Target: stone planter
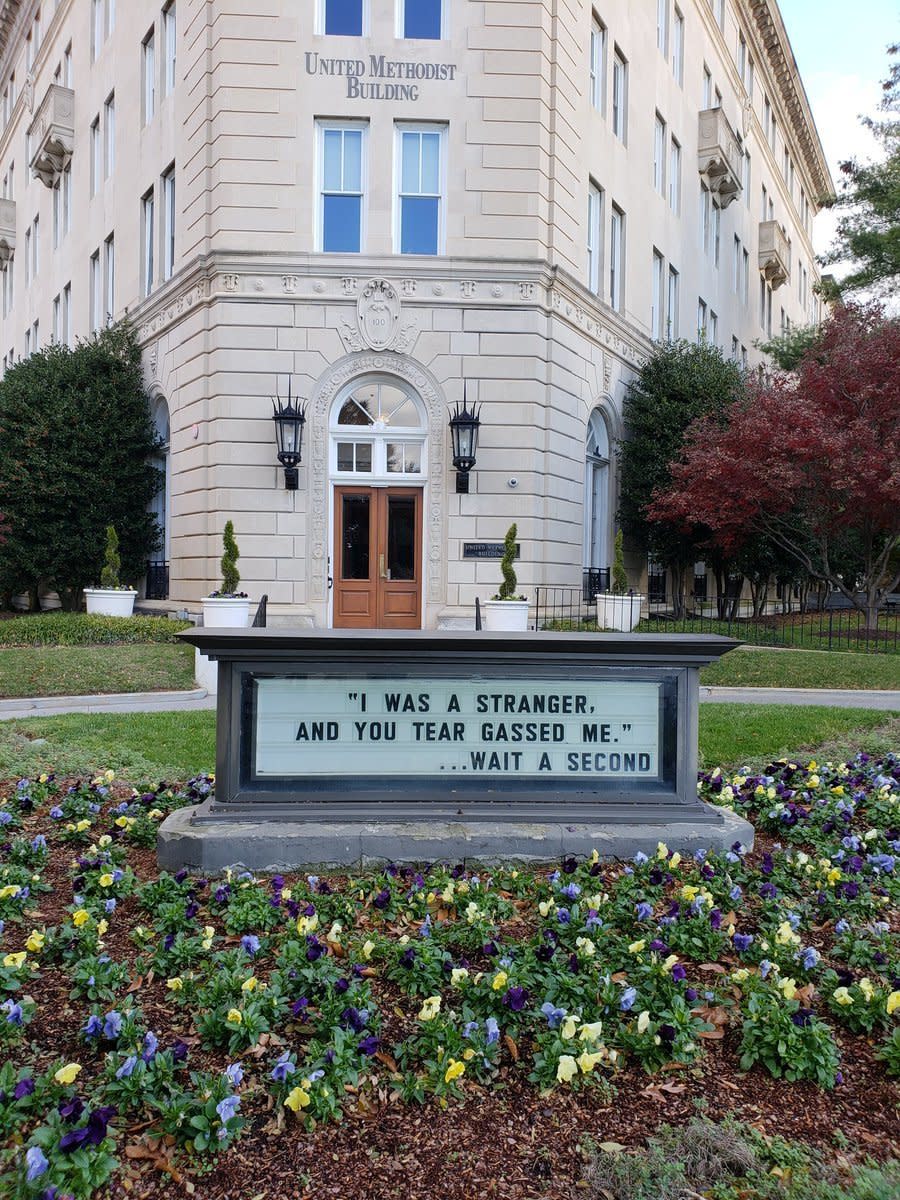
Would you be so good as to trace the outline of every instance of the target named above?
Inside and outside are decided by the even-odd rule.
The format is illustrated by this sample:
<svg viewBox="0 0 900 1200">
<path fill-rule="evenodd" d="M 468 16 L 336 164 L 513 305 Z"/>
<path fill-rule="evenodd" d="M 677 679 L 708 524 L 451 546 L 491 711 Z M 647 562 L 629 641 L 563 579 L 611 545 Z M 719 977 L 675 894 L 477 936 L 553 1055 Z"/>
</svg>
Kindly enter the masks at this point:
<svg viewBox="0 0 900 1200">
<path fill-rule="evenodd" d="M 247 628 L 250 622 L 250 600 L 246 597 L 207 597 L 202 600 L 203 628 Z M 195 648 L 195 678 L 198 685 L 204 688 L 211 695 L 217 695 L 218 671 L 217 664 Z"/>
<path fill-rule="evenodd" d="M 86 588 L 84 591 L 87 613 L 92 614 L 123 617 L 128 617 L 132 615 L 137 592 L 133 589 L 120 589 Z"/>
<path fill-rule="evenodd" d="M 601 630 L 610 629 L 625 632 L 631 632 L 639 621 L 644 597 L 638 593 L 622 595 L 610 593 L 601 593 L 596 596 L 597 614 L 597 623 Z"/>
<path fill-rule="evenodd" d="M 527 600 L 490 600 L 483 603 L 482 607 L 483 619 L 483 628 L 487 631 L 503 632 L 528 630 L 528 623 L 529 605 Z"/>
</svg>

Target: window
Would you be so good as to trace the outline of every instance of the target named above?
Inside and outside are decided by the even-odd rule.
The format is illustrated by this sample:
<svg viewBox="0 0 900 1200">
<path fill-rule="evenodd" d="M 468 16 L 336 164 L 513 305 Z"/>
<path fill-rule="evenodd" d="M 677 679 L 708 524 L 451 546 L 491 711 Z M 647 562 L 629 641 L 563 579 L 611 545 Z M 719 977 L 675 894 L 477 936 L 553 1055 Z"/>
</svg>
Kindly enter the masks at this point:
<svg viewBox="0 0 900 1200">
<path fill-rule="evenodd" d="M 708 67 L 704 64 L 703 68 L 702 85 L 702 109 L 706 110 L 712 107 L 712 78 Z"/>
<path fill-rule="evenodd" d="M 329 35 L 363 36 L 363 0 L 322 0 L 324 8 L 324 34 Z"/>
<path fill-rule="evenodd" d="M 443 0 L 401 0 L 402 12 L 402 37 L 409 39 L 440 39 L 442 35 Z"/>
<path fill-rule="evenodd" d="M 718 268 L 720 261 L 721 219 L 721 210 L 717 203 L 713 200 L 711 213 L 712 217 L 711 232 L 711 248 L 713 263 Z"/>
<path fill-rule="evenodd" d="M 739 344 L 737 336 L 733 334 L 731 341 L 731 360 L 736 363 L 739 361 Z"/>
<path fill-rule="evenodd" d="M 745 247 L 742 252 L 741 299 L 745 306 L 749 304 L 750 259 L 748 250 Z"/>
<path fill-rule="evenodd" d="M 751 203 L 751 156 L 749 150 L 745 148 L 742 163 L 742 184 L 748 209 Z"/>
<path fill-rule="evenodd" d="M 718 315 L 710 309 L 708 331 L 708 341 L 714 346 L 718 346 Z"/>
<path fill-rule="evenodd" d="M 113 173 L 115 165 L 115 96 L 113 92 L 107 99 L 104 106 L 104 178 L 109 178 Z"/>
<path fill-rule="evenodd" d="M 71 231 L 72 209 L 72 179 L 71 164 L 68 164 L 64 169 L 62 176 L 62 236 L 66 235 Z"/>
<path fill-rule="evenodd" d="M 666 146 L 666 124 L 658 112 L 655 116 L 654 137 L 653 182 L 654 188 L 660 195 L 665 196 L 665 168 Z"/>
<path fill-rule="evenodd" d="M 584 567 L 588 571 L 609 571 L 608 544 L 610 461 L 610 441 L 607 426 L 601 411 L 596 408 L 592 413 L 587 426 L 584 503 L 583 556 Z"/>
<path fill-rule="evenodd" d="M 110 322 L 115 318 L 115 248 L 114 235 L 110 234 L 104 244 L 104 314 L 106 322 Z"/>
<path fill-rule="evenodd" d="M 156 97 L 156 81 L 155 36 L 153 28 L 147 34 L 142 44 L 142 78 L 143 100 L 143 120 L 146 125 L 151 121 L 155 113 Z"/>
<path fill-rule="evenodd" d="M 106 5 L 106 35 L 107 37 L 114 31 L 116 14 L 116 0 L 107 0 Z"/>
<path fill-rule="evenodd" d="M 701 183 L 700 188 L 700 226 L 699 230 L 701 247 L 706 254 L 710 253 L 712 234 L 712 199 L 710 191 L 705 184 Z"/>
<path fill-rule="evenodd" d="M 676 340 L 679 335 L 679 288 L 680 280 L 678 271 L 670 265 L 668 273 L 667 306 L 666 328 L 668 340 Z"/>
<path fill-rule="evenodd" d="M 347 125 L 338 126 L 320 125 L 321 195 L 319 217 L 320 234 L 318 240 L 320 249 L 326 252 L 360 252 L 364 244 L 365 148 L 365 125 Z"/>
<path fill-rule="evenodd" d="M 716 19 L 720 29 L 724 29 L 725 21 L 725 0 L 715 0 L 714 5 L 714 11 Z"/>
<path fill-rule="evenodd" d="M 746 85 L 749 99 L 752 102 L 754 98 L 755 78 L 755 67 L 752 55 L 748 56 L 747 76 Z"/>
<path fill-rule="evenodd" d="M 770 128 L 770 145 L 774 156 L 777 152 L 777 120 L 774 114 L 772 114 Z"/>
<path fill-rule="evenodd" d="M 101 152 L 100 120 L 98 115 L 91 124 L 90 129 L 90 193 L 92 197 L 97 194 L 100 184 Z"/>
<path fill-rule="evenodd" d="M 706 302 L 702 298 L 698 299 L 697 322 L 697 341 L 701 342 L 706 339 L 708 331 L 708 308 Z"/>
<path fill-rule="evenodd" d="M 175 236 L 176 220 L 175 197 L 175 167 L 173 163 L 161 177 L 161 197 L 163 209 L 163 281 L 171 278 L 174 272 L 175 256 Z"/>
<path fill-rule="evenodd" d="M 35 279 L 38 273 L 40 262 L 40 244 L 39 235 L 40 231 L 39 220 L 39 216 L 35 215 L 32 226 L 31 251 L 31 280 Z"/>
<path fill-rule="evenodd" d="M 604 112 L 606 75 L 606 59 L 607 31 L 595 14 L 592 19 L 590 46 L 590 96 L 592 107 L 599 112 Z"/>
<path fill-rule="evenodd" d="M 657 0 L 657 48 L 665 58 L 668 54 L 669 22 L 669 0 Z"/>
<path fill-rule="evenodd" d="M 92 332 L 99 330 L 102 324 L 101 309 L 101 287 L 100 264 L 100 253 L 98 249 L 90 257 L 89 284 L 90 328 Z"/>
<path fill-rule="evenodd" d="M 763 104 L 763 126 L 765 137 L 769 139 L 770 135 L 772 116 L 771 103 L 766 95 Z"/>
<path fill-rule="evenodd" d="M 142 296 L 149 296 L 152 290 L 154 277 L 155 206 L 153 188 L 142 197 Z"/>
<path fill-rule="evenodd" d="M 624 143 L 627 137 L 627 63 L 620 51 L 616 48 L 613 60 L 612 102 L 612 133 Z"/>
<path fill-rule="evenodd" d="M 746 347 L 742 343 L 740 350 L 740 356 L 741 366 L 745 371 L 748 367 L 748 352 Z"/>
<path fill-rule="evenodd" d="M 587 224 L 587 279 L 590 290 L 596 294 L 600 294 L 601 286 L 602 237 L 603 219 L 603 191 L 591 180 L 589 186 Z"/>
<path fill-rule="evenodd" d="M 175 83 L 177 27 L 176 20 L 176 4 L 173 0 L 163 9 L 163 40 L 164 58 L 162 84 L 163 88 L 163 95 L 169 95 L 174 91 Z"/>
<path fill-rule="evenodd" d="M 57 294 L 53 299 L 52 308 L 52 322 L 51 337 L 53 343 L 59 344 L 61 337 L 61 295 Z"/>
<path fill-rule="evenodd" d="M 740 238 L 734 234 L 733 245 L 733 278 L 732 282 L 734 295 L 740 294 L 741 278 L 741 267 L 742 261 L 741 252 L 742 248 Z"/>
<path fill-rule="evenodd" d="M 62 295 L 62 336 L 64 344 L 71 348 L 73 343 L 72 326 L 71 283 L 67 283 L 64 288 Z"/>
<path fill-rule="evenodd" d="M 672 40 L 672 49 L 671 62 L 673 74 L 678 84 L 683 85 L 684 46 L 685 36 L 685 23 L 683 15 L 676 6 L 673 15 Z"/>
<path fill-rule="evenodd" d="M 765 278 L 760 278 L 760 324 L 764 332 L 770 337 L 772 332 L 772 288 Z"/>
<path fill-rule="evenodd" d="M 662 255 L 654 248 L 652 256 L 652 281 L 651 318 L 651 337 L 656 341 L 661 340 L 665 324 L 663 308 L 664 296 L 665 265 Z"/>
<path fill-rule="evenodd" d="M 91 19 L 91 61 L 95 61 L 98 57 L 104 41 L 104 0 L 92 0 Z"/>
<path fill-rule="evenodd" d="M 72 65 L 72 45 L 70 41 L 67 45 L 64 51 L 62 63 L 62 85 L 71 89 L 73 80 Z"/>
<path fill-rule="evenodd" d="M 768 192 L 765 184 L 761 184 L 761 212 L 760 219 L 762 223 L 768 220 L 768 211 L 769 205 L 768 196 Z"/>
<path fill-rule="evenodd" d="M 12 307 L 14 292 L 14 264 L 15 260 L 12 256 L 7 261 L 2 270 L 2 313 L 3 317 L 7 317 Z"/>
<path fill-rule="evenodd" d="M 681 208 L 681 147 L 678 141 L 673 137 L 671 141 L 669 161 L 669 177 L 668 184 L 669 206 L 672 212 L 677 215 Z"/>
<path fill-rule="evenodd" d="M 391 377 L 372 376 L 347 386 L 337 397 L 332 415 L 331 460 L 332 470 L 340 474 L 372 474 L 378 476 L 422 476 L 426 463 L 423 415 L 416 397 L 408 386 Z"/>
<path fill-rule="evenodd" d="M 52 241 L 54 249 L 59 245 L 61 239 L 62 219 L 62 201 L 61 197 L 62 189 L 62 182 L 60 177 L 55 183 L 52 190 L 52 216 L 53 220 Z"/>
<path fill-rule="evenodd" d="M 609 303 L 616 311 L 621 311 L 623 303 L 623 285 L 625 226 L 625 214 L 614 204 L 611 211 L 610 232 L 609 275 Z"/>
<path fill-rule="evenodd" d="M 746 38 L 741 30 L 738 36 L 738 46 L 737 63 L 739 75 L 742 83 L 746 88 L 747 65 L 747 58 L 748 56 Z"/>
<path fill-rule="evenodd" d="M 424 254 L 435 255 L 443 252 L 444 203 L 443 199 L 445 127 L 410 126 L 397 126 L 399 151 L 398 156 L 399 188 L 397 215 L 399 225 L 397 240 L 400 253 Z"/>
</svg>

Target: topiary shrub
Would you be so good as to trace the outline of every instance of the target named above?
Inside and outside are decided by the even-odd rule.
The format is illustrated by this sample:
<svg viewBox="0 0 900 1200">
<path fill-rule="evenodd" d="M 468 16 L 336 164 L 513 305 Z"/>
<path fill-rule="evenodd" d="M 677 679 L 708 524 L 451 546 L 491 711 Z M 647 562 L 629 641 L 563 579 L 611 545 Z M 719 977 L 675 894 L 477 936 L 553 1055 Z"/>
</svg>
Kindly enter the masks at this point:
<svg viewBox="0 0 900 1200">
<path fill-rule="evenodd" d="M 223 536 L 224 552 L 220 563 L 222 575 L 222 586 L 220 590 L 220 595 L 232 596 L 237 594 L 240 581 L 240 576 L 236 564 L 240 554 L 234 534 L 234 523 L 230 520 L 226 522 Z"/>
<path fill-rule="evenodd" d="M 515 600 L 520 598 L 517 594 L 517 578 L 514 566 L 516 551 L 517 526 L 514 522 L 509 528 L 504 538 L 504 552 L 501 560 L 500 567 L 503 579 L 496 598 L 500 600 Z"/>
<path fill-rule="evenodd" d="M 611 590 L 613 594 L 623 595 L 628 592 L 628 581 L 624 563 L 623 542 L 623 534 L 620 529 L 616 535 L 614 545 L 614 555 L 612 571 Z"/>
<path fill-rule="evenodd" d="M 119 573 L 121 566 L 121 560 L 118 552 L 119 542 L 114 525 L 107 525 L 106 530 L 105 560 L 100 576 L 100 588 L 111 590 L 118 589 L 120 585 Z"/>
</svg>

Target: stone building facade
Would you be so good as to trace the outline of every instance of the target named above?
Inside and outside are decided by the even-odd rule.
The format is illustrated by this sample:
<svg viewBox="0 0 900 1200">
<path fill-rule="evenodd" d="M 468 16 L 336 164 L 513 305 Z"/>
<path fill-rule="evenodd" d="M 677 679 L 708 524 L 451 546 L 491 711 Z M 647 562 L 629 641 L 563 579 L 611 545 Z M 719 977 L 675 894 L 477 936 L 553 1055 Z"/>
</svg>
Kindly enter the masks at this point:
<svg viewBox="0 0 900 1200">
<path fill-rule="evenodd" d="M 167 607 L 194 609 L 216 583 L 222 528 L 231 518 L 240 544 L 242 584 L 253 597 L 268 594 L 271 617 L 314 624 L 450 626 L 470 621 L 474 600 L 495 590 L 497 563 L 468 556 L 518 522 L 520 586 L 580 585 L 583 569 L 608 567 L 614 530 L 616 457 L 624 387 L 655 339 L 705 336 L 751 366 L 756 339 L 817 318 L 811 221 L 832 184 L 776 0 L 148 0 L 0 0 L 0 258 L 2 265 L 0 344 L 4 367 L 52 338 L 69 342 L 127 312 L 139 332 L 156 419 L 165 440 L 166 489 L 159 502 L 168 571 Z M 288 393 L 308 402 L 299 488 L 289 492 L 276 456 L 271 397 Z M 482 406 L 480 437 L 468 495 L 456 493 L 447 410 L 465 398 Z"/>
</svg>

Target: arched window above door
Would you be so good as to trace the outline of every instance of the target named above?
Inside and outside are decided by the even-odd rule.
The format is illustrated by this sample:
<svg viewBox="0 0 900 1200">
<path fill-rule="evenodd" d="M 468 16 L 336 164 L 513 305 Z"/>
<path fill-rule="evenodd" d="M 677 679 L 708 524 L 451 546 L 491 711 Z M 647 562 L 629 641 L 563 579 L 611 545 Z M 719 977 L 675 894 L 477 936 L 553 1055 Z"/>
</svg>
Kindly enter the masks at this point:
<svg viewBox="0 0 900 1200">
<path fill-rule="evenodd" d="M 422 402 L 412 388 L 403 381 L 387 375 L 372 375 L 352 382 L 338 394 L 332 412 L 331 435 L 331 472 L 334 477 L 357 479 L 423 480 L 427 468 L 426 449 L 426 417 Z"/>
<path fill-rule="evenodd" d="M 595 409 L 589 418 L 586 434 L 584 504 L 583 563 L 585 571 L 600 573 L 607 571 L 610 565 L 609 557 L 610 471 L 610 441 L 608 428 L 601 410 Z M 598 574 L 597 587 L 608 587 L 608 581 Z"/>
</svg>

